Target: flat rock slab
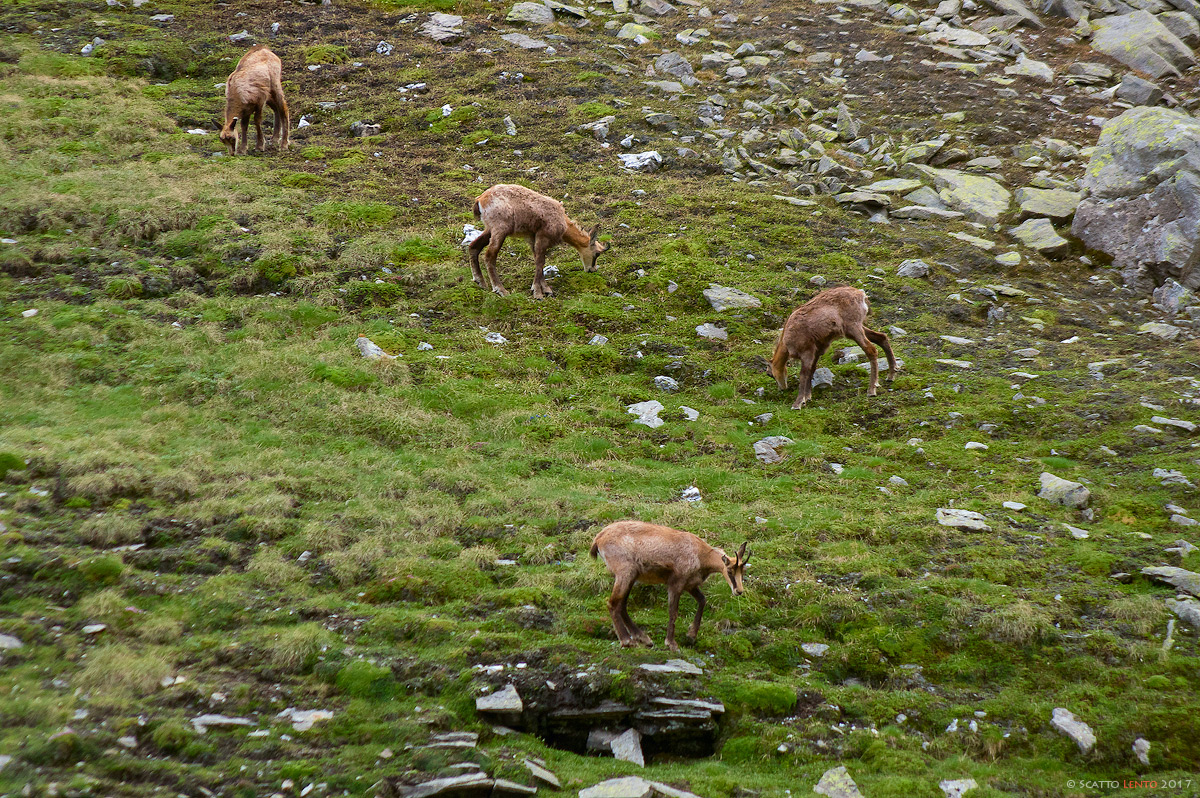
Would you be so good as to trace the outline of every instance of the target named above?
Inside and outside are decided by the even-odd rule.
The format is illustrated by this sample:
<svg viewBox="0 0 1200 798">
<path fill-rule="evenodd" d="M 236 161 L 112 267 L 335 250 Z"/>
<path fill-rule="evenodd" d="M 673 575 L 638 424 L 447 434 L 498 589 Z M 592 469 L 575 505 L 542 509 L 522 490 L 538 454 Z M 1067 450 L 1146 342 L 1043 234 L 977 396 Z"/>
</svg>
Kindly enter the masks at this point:
<svg viewBox="0 0 1200 798">
<path fill-rule="evenodd" d="M 724 340 L 728 339 L 728 334 L 726 330 L 711 323 L 704 323 L 695 328 L 696 333 L 702 337 L 715 340 Z"/>
<path fill-rule="evenodd" d="M 993 225 L 1008 210 L 1012 200 L 1012 194 L 999 183 L 987 177 L 969 174 L 949 169 L 930 169 L 931 176 L 939 190 L 939 197 L 947 207 L 962 212 L 970 220 Z"/>
<path fill-rule="evenodd" d="M 1183 622 L 1189 625 L 1195 630 L 1200 630 L 1200 602 L 1191 599 L 1185 600 L 1167 599 L 1166 604 Z"/>
<path fill-rule="evenodd" d="M 208 727 L 231 726 L 256 726 L 256 722 L 247 718 L 240 718 L 227 716 L 219 714 L 204 714 L 192 719 L 191 723 L 198 734 L 203 734 L 207 731 Z"/>
<path fill-rule="evenodd" d="M 839 766 L 828 770 L 824 773 L 819 781 L 813 788 L 813 792 L 832 798 L 864 798 L 849 774 L 845 766 Z"/>
<path fill-rule="evenodd" d="M 1193 572 L 1185 569 L 1171 566 L 1144 567 L 1141 572 L 1145 575 L 1169 584 L 1178 591 L 1188 593 L 1194 596 L 1200 597 L 1200 573 Z"/>
<path fill-rule="evenodd" d="M 435 798 L 439 796 L 458 798 L 466 798 L 476 796 L 483 798 L 491 795 L 495 781 L 484 773 L 473 773 L 453 777 L 436 779 L 404 789 L 400 794 L 402 798 Z"/>
<path fill-rule="evenodd" d="M 1061 478 L 1044 471 L 1039 477 L 1041 486 L 1038 496 L 1051 502 L 1072 508 L 1081 509 L 1086 507 L 1090 501 L 1090 491 L 1083 484 Z"/>
<path fill-rule="evenodd" d="M 561 788 L 561 783 L 557 776 L 551 771 L 544 767 L 526 758 L 523 763 L 535 780 L 543 783 L 557 790 Z"/>
<path fill-rule="evenodd" d="M 708 289 L 703 290 L 703 295 L 715 311 L 722 312 L 729 309 L 750 308 L 759 308 L 762 304 L 760 300 L 749 294 L 734 288 L 726 287 L 714 283 Z"/>
<path fill-rule="evenodd" d="M 912 191 L 920 188 L 923 184 L 918 180 L 910 178 L 895 178 L 878 181 L 863 187 L 861 190 L 878 193 L 903 193 Z"/>
<path fill-rule="evenodd" d="M 632 171 L 655 172 L 662 164 L 662 155 L 657 151 L 647 151 L 640 153 L 628 153 L 618 155 L 621 167 Z"/>
<path fill-rule="evenodd" d="M 1052 714 L 1051 725 L 1057 730 L 1074 740 L 1083 754 L 1089 753 L 1095 745 L 1096 740 L 1095 735 L 1090 727 L 1073 713 L 1064 708 L 1054 708 Z"/>
<path fill-rule="evenodd" d="M 784 458 L 777 450 L 781 447 L 792 443 L 793 441 L 785 436 L 769 436 L 758 441 L 753 444 L 753 449 L 757 459 L 766 464 L 774 464 L 782 461 Z"/>
<path fill-rule="evenodd" d="M 331 719 L 334 715 L 333 711 L 316 709 L 312 710 L 300 710 L 290 707 L 275 715 L 281 719 L 291 719 L 294 731 L 308 731 L 315 723 Z"/>
<path fill-rule="evenodd" d="M 955 508 L 938 508 L 935 516 L 938 523 L 944 526 L 971 531 L 991 531 L 991 527 L 987 522 L 986 517 L 979 513 Z"/>
<path fill-rule="evenodd" d="M 476 708 L 479 712 L 502 713 L 519 713 L 523 711 L 523 702 L 514 685 L 508 684 L 503 689 L 476 699 Z"/>
<path fill-rule="evenodd" d="M 545 41 L 533 38 L 521 33 L 509 33 L 501 35 L 500 39 L 523 49 L 534 50 L 539 50 L 544 49 L 549 45 Z"/>
<path fill-rule="evenodd" d="M 654 785 L 650 782 L 639 777 L 623 777 L 621 778 L 610 779 L 580 791 L 579 798 L 651 798 L 655 791 Z"/>
<path fill-rule="evenodd" d="M 434 13 L 421 27 L 419 33 L 439 43 L 451 43 L 463 37 L 463 18 L 457 15 L 438 13 Z"/>
<path fill-rule="evenodd" d="M 1062 222 L 1070 219 L 1074 214 L 1082 198 L 1082 193 L 1063 189 L 1042 189 L 1026 187 L 1017 189 L 1015 196 L 1022 218 L 1042 217 Z"/>
<path fill-rule="evenodd" d="M 701 675 L 703 672 L 700 668 L 687 661 L 679 659 L 669 659 L 665 663 L 661 664 L 648 663 L 639 665 L 640 669 L 656 673 L 683 673 L 695 675 Z"/>
</svg>

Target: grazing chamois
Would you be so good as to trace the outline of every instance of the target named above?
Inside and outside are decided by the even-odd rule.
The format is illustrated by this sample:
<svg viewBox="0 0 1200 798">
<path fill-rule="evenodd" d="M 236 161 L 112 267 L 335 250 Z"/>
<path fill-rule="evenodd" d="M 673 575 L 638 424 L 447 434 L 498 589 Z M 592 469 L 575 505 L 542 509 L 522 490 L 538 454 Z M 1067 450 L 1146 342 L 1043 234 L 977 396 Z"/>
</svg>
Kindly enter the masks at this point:
<svg viewBox="0 0 1200 798">
<path fill-rule="evenodd" d="M 892 381 L 898 369 L 887 335 L 863 325 L 870 308 L 865 291 L 850 287 L 837 287 L 822 292 L 794 311 L 787 320 L 777 341 L 771 362 L 771 371 L 781 390 L 787 390 L 787 366 L 789 359 L 798 359 L 802 363 L 799 392 L 791 409 L 800 409 L 812 394 L 812 379 L 818 361 L 833 340 L 844 338 L 852 340 L 863 349 L 870 361 L 869 397 L 877 395 L 878 377 L 877 351 L 872 341 L 883 348 L 888 362 L 888 383 Z"/>
<path fill-rule="evenodd" d="M 264 150 L 265 144 L 262 126 L 262 114 L 265 106 L 269 106 L 274 113 L 274 127 L 272 141 L 277 142 L 280 150 L 288 149 L 290 117 L 281 82 L 281 60 L 264 45 L 256 45 L 241 58 L 227 80 L 225 90 L 226 98 L 225 121 L 220 133 L 220 140 L 228 146 L 230 155 L 246 154 L 248 146 L 248 126 L 252 115 L 255 123 L 257 149 Z"/>
<path fill-rule="evenodd" d="M 668 590 L 669 616 L 666 644 L 673 653 L 679 649 L 675 639 L 675 628 L 681 594 L 688 591 L 699 604 L 686 638 L 695 642 L 706 601 L 700 587 L 707 577 L 715 573 L 722 574 L 736 596 L 744 592 L 742 580 L 749 554 L 744 542 L 732 561 L 722 549 L 712 547 L 695 535 L 684 531 L 628 519 L 608 525 L 598 533 L 590 549 L 591 557 L 601 557 L 616 579 L 607 606 L 618 638 L 623 648 L 639 644 L 653 647 L 652 639 L 633 622 L 627 611 L 628 596 L 635 583 L 665 584 Z"/>
<path fill-rule="evenodd" d="M 492 290 L 501 296 L 508 295 L 496 271 L 496 259 L 507 236 L 516 235 L 526 238 L 531 244 L 535 259 L 535 276 L 532 286 L 533 298 L 538 299 L 554 294 L 544 278 L 544 265 L 547 252 L 564 241 L 577 249 L 586 271 L 595 272 L 597 256 L 610 248 L 608 244 L 598 241 L 599 225 L 588 231 L 566 215 L 563 205 L 559 201 L 519 185 L 497 184 L 478 195 L 472 207 L 475 219 L 484 221 L 485 230 L 468 246 L 473 282 L 485 288 L 478 255 L 486 249 L 485 261 Z"/>
</svg>

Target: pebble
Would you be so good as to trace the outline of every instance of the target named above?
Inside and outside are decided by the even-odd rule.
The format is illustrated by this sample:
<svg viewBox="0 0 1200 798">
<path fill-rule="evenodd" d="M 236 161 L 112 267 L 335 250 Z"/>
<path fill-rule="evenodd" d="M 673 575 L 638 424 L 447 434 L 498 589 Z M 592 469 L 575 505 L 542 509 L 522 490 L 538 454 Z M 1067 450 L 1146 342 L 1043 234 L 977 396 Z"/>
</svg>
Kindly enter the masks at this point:
<svg viewBox="0 0 1200 798">
<path fill-rule="evenodd" d="M 30 318 L 37 315 L 40 311 L 37 309 L 31 309 L 33 308 L 22 311 L 21 315 L 25 318 Z"/>
</svg>

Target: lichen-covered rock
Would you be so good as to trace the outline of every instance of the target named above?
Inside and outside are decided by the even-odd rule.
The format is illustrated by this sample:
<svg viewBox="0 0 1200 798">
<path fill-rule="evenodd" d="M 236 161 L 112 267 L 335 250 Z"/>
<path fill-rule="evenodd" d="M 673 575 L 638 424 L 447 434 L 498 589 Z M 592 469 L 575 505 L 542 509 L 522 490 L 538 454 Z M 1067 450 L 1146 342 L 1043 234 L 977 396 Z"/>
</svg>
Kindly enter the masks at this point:
<svg viewBox="0 0 1200 798">
<path fill-rule="evenodd" d="M 1012 200 L 1012 194 L 996 181 L 984 176 L 974 175 L 950 169 L 929 169 L 929 173 L 939 190 L 939 197 L 947 207 L 964 213 L 969 219 L 987 224 L 994 224 L 1008 210 Z"/>
<path fill-rule="evenodd" d="M 513 6 L 506 17 L 506 21 L 514 23 L 521 23 L 543 25 L 553 24 L 555 20 L 554 13 L 551 9 L 541 3 L 527 2 L 520 2 Z"/>
<path fill-rule="evenodd" d="M 1042 217 L 1058 221 L 1065 221 L 1073 216 L 1082 198 L 1082 193 L 1060 189 L 1020 188 L 1016 191 L 1015 198 L 1020 210 L 1021 218 Z"/>
<path fill-rule="evenodd" d="M 1200 597 L 1200 573 L 1198 573 L 1181 568 L 1169 566 L 1155 566 L 1142 568 L 1142 574 L 1157 579 L 1170 585 L 1178 591 L 1188 593 L 1194 596 Z"/>
<path fill-rule="evenodd" d="M 819 781 L 813 788 L 813 792 L 832 798 L 864 798 L 844 765 L 829 769 L 824 773 Z"/>
<path fill-rule="evenodd" d="M 1093 48 L 1136 70 L 1157 78 L 1167 75 L 1181 76 L 1182 72 L 1196 64 L 1196 57 L 1190 48 L 1153 15 L 1143 9 L 1127 14 L 1104 17 L 1093 22 L 1094 32 L 1091 42 Z"/>
<path fill-rule="evenodd" d="M 745 308 L 756 308 L 761 307 L 761 301 L 753 296 L 737 289 L 721 286 L 714 283 L 709 288 L 704 290 L 703 294 L 715 311 L 720 312 L 730 309 Z"/>
<path fill-rule="evenodd" d="M 1049 256 L 1061 256 L 1070 251 L 1070 242 L 1058 234 L 1049 220 L 1044 218 L 1027 220 L 1020 225 L 1010 229 L 1010 234 L 1024 245 L 1030 248 Z"/>
<path fill-rule="evenodd" d="M 1200 287 L 1200 121 L 1181 112 L 1162 108 L 1137 107 L 1105 124 L 1082 184 L 1088 196 L 1078 206 L 1071 232 L 1090 248 L 1109 254 L 1122 273 L 1126 286 L 1147 294 L 1170 277 L 1189 288 Z"/>
</svg>

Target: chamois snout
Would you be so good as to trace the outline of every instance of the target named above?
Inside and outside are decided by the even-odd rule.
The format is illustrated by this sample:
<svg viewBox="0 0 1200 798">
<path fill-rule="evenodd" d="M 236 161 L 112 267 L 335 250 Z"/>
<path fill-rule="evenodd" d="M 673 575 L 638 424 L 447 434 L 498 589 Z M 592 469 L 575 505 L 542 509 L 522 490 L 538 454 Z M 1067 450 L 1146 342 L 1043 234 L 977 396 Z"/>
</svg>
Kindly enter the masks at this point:
<svg viewBox="0 0 1200 798">
<path fill-rule="evenodd" d="M 220 141 L 229 148 L 229 155 L 235 155 L 237 143 L 237 125 L 239 121 L 237 117 L 233 117 L 221 130 L 219 135 Z"/>
<path fill-rule="evenodd" d="M 743 576 L 749 556 L 747 549 L 748 541 L 742 544 L 732 561 L 726 555 L 722 555 L 722 561 L 726 567 L 727 580 L 734 595 L 739 596 L 744 593 Z"/>
</svg>

